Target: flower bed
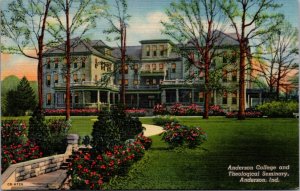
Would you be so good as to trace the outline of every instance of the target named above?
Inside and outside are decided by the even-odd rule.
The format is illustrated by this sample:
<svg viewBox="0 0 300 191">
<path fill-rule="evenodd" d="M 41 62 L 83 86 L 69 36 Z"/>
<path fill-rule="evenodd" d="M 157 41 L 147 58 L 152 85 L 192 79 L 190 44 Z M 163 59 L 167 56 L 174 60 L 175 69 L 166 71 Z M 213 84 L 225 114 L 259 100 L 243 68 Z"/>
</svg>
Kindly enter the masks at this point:
<svg viewBox="0 0 300 191">
<path fill-rule="evenodd" d="M 98 115 L 98 109 L 88 108 L 86 109 L 71 109 L 71 115 L 74 116 L 83 116 Z M 45 109 L 45 110 L 44 114 L 48 116 L 61 116 L 65 115 L 66 111 L 65 109 Z"/>
<path fill-rule="evenodd" d="M 132 108 L 134 109 L 127 109 L 126 108 L 125 113 L 133 117 L 142 117 L 146 115 L 146 110 L 144 109 L 136 109 Z"/>
<path fill-rule="evenodd" d="M 156 104 L 153 108 L 153 114 L 156 115 L 167 115 L 169 113 L 166 108 L 165 105 L 160 104 Z"/>
<path fill-rule="evenodd" d="M 209 107 L 209 115 L 212 116 L 224 116 L 226 114 L 222 108 L 220 107 L 222 106 L 217 105 L 213 105 Z"/>
<path fill-rule="evenodd" d="M 24 122 L 16 120 L 5 120 L 1 122 L 1 158 L 1 172 L 3 172 L 8 168 L 10 164 L 13 164 L 26 161 L 33 159 L 35 159 L 43 156 L 43 154 L 40 150 L 39 146 L 38 146 L 27 139 L 26 130 L 27 128 Z"/>
<path fill-rule="evenodd" d="M 250 118 L 259 118 L 263 116 L 262 112 L 258 111 L 245 111 L 245 117 Z M 238 116 L 238 112 L 236 111 L 232 112 L 227 112 L 226 114 L 226 118 L 237 118 Z"/>
<path fill-rule="evenodd" d="M 128 172 L 129 167 L 136 161 L 140 160 L 144 156 L 145 148 L 140 140 L 145 138 L 141 136 L 133 142 L 128 141 L 125 145 L 115 146 L 112 151 L 107 151 L 101 154 L 95 150 L 91 149 L 85 152 L 80 151 L 73 154 L 73 159 L 69 165 L 68 172 L 72 177 L 71 182 L 71 189 L 97 190 L 102 189 L 103 183 L 108 182 L 113 177 L 117 175 L 123 175 Z"/>
<path fill-rule="evenodd" d="M 183 125 L 172 123 L 173 124 L 168 124 L 164 127 L 166 131 L 162 133 L 162 140 L 163 140 L 171 147 L 169 148 L 173 148 L 186 145 L 190 148 L 194 148 L 200 145 L 205 141 L 206 141 L 207 137 L 206 133 L 200 128 L 198 127 L 189 129 Z"/>
</svg>

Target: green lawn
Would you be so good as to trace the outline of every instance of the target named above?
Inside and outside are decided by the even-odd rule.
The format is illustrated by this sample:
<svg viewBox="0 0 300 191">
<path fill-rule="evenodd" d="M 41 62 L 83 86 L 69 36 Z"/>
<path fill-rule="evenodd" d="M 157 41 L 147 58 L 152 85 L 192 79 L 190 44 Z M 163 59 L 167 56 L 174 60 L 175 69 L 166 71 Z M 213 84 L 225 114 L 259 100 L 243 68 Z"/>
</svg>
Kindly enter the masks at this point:
<svg viewBox="0 0 300 191">
<path fill-rule="evenodd" d="M 294 189 L 299 187 L 299 167 L 298 163 L 299 149 L 299 131 L 297 119 L 248 119 L 243 121 L 239 121 L 235 119 L 227 119 L 223 117 L 212 117 L 208 120 L 204 120 L 200 118 L 194 118 L 178 117 L 180 123 L 189 126 L 200 126 L 208 133 L 208 141 L 195 150 L 185 149 L 169 150 L 159 136 L 152 136 L 153 144 L 150 150 L 148 150 L 142 160 L 133 165 L 128 176 L 116 178 L 108 188 L 113 189 L 220 189 Z M 285 178 L 280 177 L 280 183 L 239 183 L 240 177 L 229 177 L 227 169 L 229 165 L 249 166 L 264 165 L 274 166 L 286 165 L 290 165 L 289 176 Z M 72 124 L 71 133 L 77 133 L 81 135 L 86 135 L 91 133 L 94 120 L 96 120 L 96 116 L 89 117 L 72 117 Z M 141 118 L 142 123 L 152 124 L 152 118 Z M 22 117 L 23 120 L 28 121 L 28 117 Z"/>
</svg>

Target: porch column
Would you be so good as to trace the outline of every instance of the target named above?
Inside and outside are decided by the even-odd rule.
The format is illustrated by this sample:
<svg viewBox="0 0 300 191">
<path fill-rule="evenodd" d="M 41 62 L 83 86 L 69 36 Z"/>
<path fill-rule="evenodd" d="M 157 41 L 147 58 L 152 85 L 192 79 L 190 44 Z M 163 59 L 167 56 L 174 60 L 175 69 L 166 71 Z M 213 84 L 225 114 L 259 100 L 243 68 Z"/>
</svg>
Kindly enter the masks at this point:
<svg viewBox="0 0 300 191">
<path fill-rule="evenodd" d="M 137 93 L 137 107 L 139 107 L 139 102 L 140 98 L 139 97 L 139 93 Z"/>
<path fill-rule="evenodd" d="M 162 104 L 165 104 L 166 102 L 166 90 L 163 90 L 161 96 L 161 100 Z"/>
<path fill-rule="evenodd" d="M 101 91 L 97 90 L 97 107 L 99 111 L 100 109 L 100 92 Z"/>
<path fill-rule="evenodd" d="M 113 101 L 112 99 L 114 105 L 115 103 L 115 93 L 113 93 L 112 95 L 113 97 Z"/>
<path fill-rule="evenodd" d="M 179 89 L 176 89 L 176 101 L 178 104 L 179 100 Z"/>
<path fill-rule="evenodd" d="M 192 102 L 193 104 L 194 102 L 194 90 L 193 88 L 191 92 L 192 96 L 191 94 Z"/>
<path fill-rule="evenodd" d="M 107 103 L 110 104 L 110 91 L 107 91 Z"/>
<path fill-rule="evenodd" d="M 71 99 L 72 103 L 72 108 L 74 108 L 75 98 L 75 91 L 72 91 L 71 96 L 72 94 L 72 101 Z"/>
<path fill-rule="evenodd" d="M 82 91 L 82 102 L 84 108 L 85 106 L 85 94 L 83 90 Z"/>
</svg>

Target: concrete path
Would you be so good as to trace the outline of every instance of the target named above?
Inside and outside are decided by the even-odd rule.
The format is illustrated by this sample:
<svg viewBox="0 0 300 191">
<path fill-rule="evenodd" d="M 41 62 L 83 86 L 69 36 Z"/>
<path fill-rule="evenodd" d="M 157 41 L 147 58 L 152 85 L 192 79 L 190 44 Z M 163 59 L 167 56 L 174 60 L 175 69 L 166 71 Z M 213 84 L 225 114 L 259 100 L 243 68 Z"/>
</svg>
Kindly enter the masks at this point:
<svg viewBox="0 0 300 191">
<path fill-rule="evenodd" d="M 144 124 L 141 125 L 146 128 L 144 131 L 144 135 L 148 137 L 150 136 L 157 135 L 163 132 L 164 131 L 162 127 L 154 125 Z"/>
</svg>

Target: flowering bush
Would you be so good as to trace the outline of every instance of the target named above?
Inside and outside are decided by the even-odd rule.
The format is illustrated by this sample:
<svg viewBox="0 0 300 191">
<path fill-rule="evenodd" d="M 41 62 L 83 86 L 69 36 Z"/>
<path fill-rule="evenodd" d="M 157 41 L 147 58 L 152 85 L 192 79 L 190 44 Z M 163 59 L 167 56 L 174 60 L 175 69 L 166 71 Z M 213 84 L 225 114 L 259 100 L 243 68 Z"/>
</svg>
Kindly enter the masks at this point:
<svg viewBox="0 0 300 191">
<path fill-rule="evenodd" d="M 190 116 L 201 115 L 201 109 L 198 105 L 194 104 L 189 105 L 186 109 L 185 114 L 186 115 Z"/>
<path fill-rule="evenodd" d="M 137 136 L 136 140 L 137 138 L 137 142 L 138 141 L 144 146 L 145 150 L 147 150 L 151 147 L 152 143 L 152 142 L 151 138 L 149 138 L 145 136 L 141 133 Z"/>
<path fill-rule="evenodd" d="M 85 108 L 81 109 L 71 109 L 71 115 L 74 116 L 84 116 L 97 115 L 99 111 L 97 110 L 99 109 L 89 108 Z M 65 115 L 66 111 L 65 109 L 45 109 L 45 115 L 48 116 L 61 116 Z"/>
<path fill-rule="evenodd" d="M 245 111 L 245 117 L 250 118 L 259 118 L 263 116 L 262 112 L 258 111 Z M 234 112 L 227 112 L 226 114 L 226 118 L 237 118 L 238 116 L 238 112 L 236 111 Z"/>
<path fill-rule="evenodd" d="M 19 162 L 23 162 L 25 161 L 42 157 L 43 153 L 41 152 L 39 147 L 31 142 L 32 141 L 27 140 L 26 131 L 26 127 L 25 123 L 20 121 L 14 120 L 7 120 L 1 121 L 1 154 L 2 158 L 1 163 L 1 172 L 3 172 L 8 168 L 10 164 L 14 164 Z"/>
<path fill-rule="evenodd" d="M 153 115 L 165 115 L 169 113 L 166 108 L 165 105 L 160 104 L 156 104 L 153 108 Z"/>
<path fill-rule="evenodd" d="M 144 109 L 136 109 L 132 108 L 134 109 L 127 109 L 126 108 L 125 113 L 133 117 L 141 117 L 146 115 L 146 110 Z"/>
<path fill-rule="evenodd" d="M 157 115 L 159 116 L 155 116 L 153 119 L 153 122 L 155 125 L 164 126 L 167 124 L 173 123 L 177 123 L 178 121 L 176 117 L 168 115 L 163 116 Z"/>
<path fill-rule="evenodd" d="M 9 166 L 11 164 L 13 164 L 39 158 L 43 156 L 43 154 L 44 153 L 40 152 L 39 146 L 27 140 L 28 141 L 24 143 L 26 144 L 18 144 L 2 145 L 1 148 L 1 154 L 2 158 L 1 163 L 1 173 L 5 171 Z"/>
<path fill-rule="evenodd" d="M 224 116 L 225 114 L 225 113 L 221 107 L 222 106 L 217 105 L 213 105 L 209 107 L 209 115 L 216 116 Z"/>
<path fill-rule="evenodd" d="M 144 154 L 145 149 L 141 142 L 135 140 L 134 142 L 119 146 L 115 145 L 111 151 L 107 151 L 101 154 L 95 150 L 90 150 L 86 152 L 78 151 L 73 154 L 73 159 L 69 165 L 68 174 L 71 175 L 71 189 L 97 190 L 101 190 L 104 182 L 109 182 L 110 178 L 116 175 L 121 175 L 126 173 L 131 165 L 136 161 L 142 158 Z"/>
<path fill-rule="evenodd" d="M 167 124 L 165 127 L 166 131 L 162 133 L 162 140 L 163 140 L 168 143 L 171 148 L 186 145 L 191 148 L 194 148 L 201 144 L 205 141 L 207 136 L 205 132 L 200 128 L 196 128 L 188 129 L 188 128 L 177 123 L 173 123 L 171 124 Z"/>
<path fill-rule="evenodd" d="M 173 106 L 171 106 L 170 110 L 170 114 L 173 115 L 182 116 L 186 115 L 186 108 L 185 108 L 181 105 L 183 104 L 178 103 L 174 104 Z"/>
</svg>

